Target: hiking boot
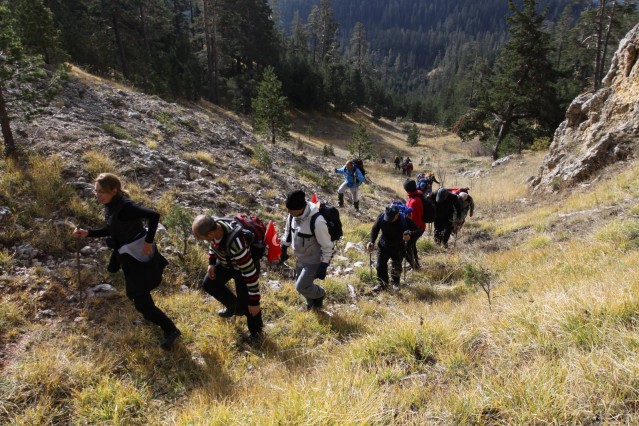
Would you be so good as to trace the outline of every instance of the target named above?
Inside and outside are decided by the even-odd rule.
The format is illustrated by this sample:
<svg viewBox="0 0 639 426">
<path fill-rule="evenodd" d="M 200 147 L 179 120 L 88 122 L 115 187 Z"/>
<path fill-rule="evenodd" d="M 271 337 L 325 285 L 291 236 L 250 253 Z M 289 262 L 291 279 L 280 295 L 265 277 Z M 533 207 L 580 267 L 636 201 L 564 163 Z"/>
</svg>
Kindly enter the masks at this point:
<svg viewBox="0 0 639 426">
<path fill-rule="evenodd" d="M 374 292 L 379 292 L 388 288 L 388 285 L 386 284 L 378 283 L 377 285 L 371 288 L 371 291 Z"/>
<path fill-rule="evenodd" d="M 344 205 L 344 194 L 342 193 L 338 193 L 338 203 L 339 207 L 343 207 Z"/>
<path fill-rule="evenodd" d="M 244 339 L 246 343 L 252 346 L 259 346 L 263 343 L 264 336 L 263 332 L 259 331 L 261 332 L 253 332 L 251 333 Z"/>
<path fill-rule="evenodd" d="M 355 201 L 354 203 L 354 207 L 356 211 L 359 211 L 359 201 Z"/>
<path fill-rule="evenodd" d="M 324 297 L 320 297 L 322 298 L 312 299 L 307 299 L 307 303 L 303 306 L 298 309 L 300 312 L 309 311 L 314 309 L 317 310 L 321 310 L 323 306 L 323 303 Z"/>
<path fill-rule="evenodd" d="M 160 344 L 161 348 L 166 350 L 170 349 L 175 341 L 181 334 L 180 330 L 176 328 L 176 329 L 173 330 L 168 332 L 165 332 L 164 337 Z"/>
<path fill-rule="evenodd" d="M 230 318 L 234 316 L 235 315 L 235 311 L 227 307 L 224 307 L 224 308 L 218 311 L 218 315 L 223 318 Z"/>
<path fill-rule="evenodd" d="M 320 297 L 322 298 L 313 299 L 313 304 L 312 308 L 319 310 L 321 310 L 323 307 L 323 303 L 324 297 Z"/>
</svg>

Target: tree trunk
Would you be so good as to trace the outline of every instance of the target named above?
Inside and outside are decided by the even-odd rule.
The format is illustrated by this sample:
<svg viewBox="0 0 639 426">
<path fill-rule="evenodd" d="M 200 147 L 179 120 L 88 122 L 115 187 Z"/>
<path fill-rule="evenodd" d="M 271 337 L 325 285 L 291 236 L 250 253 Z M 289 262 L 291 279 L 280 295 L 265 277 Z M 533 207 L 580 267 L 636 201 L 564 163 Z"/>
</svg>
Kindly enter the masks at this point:
<svg viewBox="0 0 639 426">
<path fill-rule="evenodd" d="M 500 128 L 498 136 L 493 148 L 492 153 L 492 160 L 494 161 L 499 158 L 498 153 L 499 148 L 501 144 L 509 132 L 511 124 L 510 120 L 502 121 Z"/>
<path fill-rule="evenodd" d="M 203 14 L 205 39 L 207 54 L 207 77 L 209 88 L 209 100 L 217 105 L 215 82 L 214 73 L 215 75 L 215 69 L 214 46 L 210 28 L 211 22 L 209 18 L 210 5 L 209 0 L 203 0 Z"/>
<path fill-rule="evenodd" d="M 616 0 L 613 0 L 611 10 L 610 12 L 608 25 L 604 39 L 602 56 L 601 59 L 601 63 L 600 74 L 598 77 L 598 81 L 601 82 L 604 77 L 604 67 L 606 60 L 607 52 L 607 48 L 609 43 L 611 31 L 612 31 L 613 21 L 616 9 Z"/>
<path fill-rule="evenodd" d="M 11 157 L 15 155 L 16 149 L 14 140 L 13 135 L 11 130 L 9 117 L 7 113 L 6 104 L 3 93 L 3 88 L 0 84 L 0 125 L 2 133 L 4 140 L 4 145 L 5 147 L 4 152 L 6 157 Z"/>
<path fill-rule="evenodd" d="M 597 91 L 600 87 L 601 82 L 598 77 L 601 73 L 601 69 L 603 66 L 602 61 L 603 23 L 605 7 L 607 0 L 599 0 L 599 9 L 597 14 L 597 18 L 595 23 L 596 27 L 596 31 L 595 38 L 596 42 L 595 49 L 595 66 L 593 80 L 593 90 Z"/>
<path fill-rule="evenodd" d="M 119 22 L 116 14 L 113 10 L 112 19 L 113 27 L 115 35 L 116 41 L 117 46 L 122 68 L 123 76 L 128 80 L 130 80 L 127 60 L 125 52 L 123 43 L 121 37 L 119 27 Z"/>
</svg>

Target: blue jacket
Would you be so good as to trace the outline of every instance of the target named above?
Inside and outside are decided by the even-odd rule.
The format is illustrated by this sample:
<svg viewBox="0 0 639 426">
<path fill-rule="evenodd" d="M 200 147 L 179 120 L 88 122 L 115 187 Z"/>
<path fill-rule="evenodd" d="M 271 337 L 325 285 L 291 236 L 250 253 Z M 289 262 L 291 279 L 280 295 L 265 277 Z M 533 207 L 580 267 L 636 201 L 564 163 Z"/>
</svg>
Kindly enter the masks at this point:
<svg viewBox="0 0 639 426">
<path fill-rule="evenodd" d="M 347 187 L 351 188 L 355 188 L 360 186 L 365 180 L 365 176 L 361 173 L 360 169 L 354 166 L 351 170 L 347 169 L 346 165 L 334 171 L 337 173 L 345 175 Z"/>
</svg>

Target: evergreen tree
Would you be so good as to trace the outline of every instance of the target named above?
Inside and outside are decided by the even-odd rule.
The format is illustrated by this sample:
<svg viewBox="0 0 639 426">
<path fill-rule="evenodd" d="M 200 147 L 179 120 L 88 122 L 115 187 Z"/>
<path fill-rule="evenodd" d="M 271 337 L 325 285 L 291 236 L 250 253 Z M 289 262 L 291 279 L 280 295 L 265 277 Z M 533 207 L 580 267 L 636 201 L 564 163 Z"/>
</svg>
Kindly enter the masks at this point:
<svg viewBox="0 0 639 426">
<path fill-rule="evenodd" d="M 407 142 L 408 146 L 413 147 L 418 145 L 420 136 L 420 132 L 416 124 L 413 124 L 410 129 L 407 138 Z"/>
<path fill-rule="evenodd" d="M 14 13 L 16 18 L 17 24 L 16 28 L 20 37 L 22 45 L 28 53 L 33 54 L 41 55 L 47 64 L 54 64 L 58 63 L 64 59 L 64 55 L 60 47 L 59 33 L 55 26 L 51 10 L 44 4 L 42 0 L 19 0 L 14 2 Z"/>
<path fill-rule="evenodd" d="M 456 131 L 464 141 L 479 136 L 482 141 L 493 141 L 492 156 L 494 160 L 498 158 L 501 144 L 511 132 L 536 127 L 540 133 L 550 134 L 562 119 L 562 115 L 558 110 L 554 86 L 557 77 L 549 58 L 549 36 L 542 28 L 544 17 L 536 13 L 536 0 L 524 0 L 522 10 L 518 9 L 513 0 L 509 0 L 509 6 L 513 13 L 508 19 L 511 38 L 503 47 L 490 77 L 479 95 L 477 108 L 471 110 L 456 124 Z"/>
<path fill-rule="evenodd" d="M 16 146 L 11 127 L 11 117 L 8 112 L 10 103 L 14 110 L 20 108 L 19 103 L 23 101 L 23 106 L 27 114 L 37 107 L 40 100 L 45 95 L 44 91 L 37 87 L 37 82 L 45 77 L 42 67 L 42 61 L 40 57 L 26 54 L 15 30 L 15 21 L 9 9 L 4 3 L 0 3 L 0 126 L 4 142 L 4 153 L 6 157 L 16 156 Z M 10 95 L 6 89 L 9 85 L 14 86 Z"/>
<path fill-rule="evenodd" d="M 373 145 L 369 135 L 366 127 L 363 121 L 358 121 L 356 129 L 353 133 L 351 142 L 349 145 L 349 152 L 358 158 L 366 159 L 370 159 L 374 154 Z"/>
<path fill-rule="evenodd" d="M 281 95 L 282 84 L 278 79 L 272 67 L 267 67 L 264 72 L 263 79 L 259 84 L 257 90 L 257 97 L 253 100 L 252 105 L 254 112 L 254 130 L 259 134 L 266 134 L 271 140 L 274 145 L 278 136 L 283 139 L 289 139 L 290 123 L 287 107 L 287 98 Z"/>
</svg>

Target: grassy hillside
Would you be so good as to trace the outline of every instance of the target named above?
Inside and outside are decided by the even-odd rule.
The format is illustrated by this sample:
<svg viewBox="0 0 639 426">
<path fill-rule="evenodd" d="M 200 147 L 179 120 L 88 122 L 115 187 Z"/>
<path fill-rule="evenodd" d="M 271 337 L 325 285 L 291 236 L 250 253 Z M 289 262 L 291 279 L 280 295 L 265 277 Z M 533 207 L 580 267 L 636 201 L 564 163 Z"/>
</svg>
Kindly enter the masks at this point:
<svg viewBox="0 0 639 426">
<path fill-rule="evenodd" d="M 405 137 L 394 123 L 369 123 L 369 130 L 388 154 L 397 149 L 444 177 L 447 185 L 471 185 L 477 211 L 449 251 L 440 250 L 426 237 L 419 241 L 423 270 L 406 272 L 400 291 L 370 294 L 369 255 L 353 250 L 344 253 L 345 241 L 331 266 L 344 268 L 363 262 L 352 275 L 329 276 L 325 282 L 328 315 L 296 311 L 302 302 L 287 271 L 269 270 L 261 280 L 266 328 L 265 342 L 257 346 L 246 342 L 244 319 L 224 320 L 216 316 L 220 305 L 197 288 L 197 277 L 205 272 L 204 247 L 196 244 L 182 263 L 175 258 L 155 299 L 184 332 L 182 340 L 172 352 L 162 351 L 157 344 L 159 331 L 145 324 L 123 294 L 122 277 L 102 273 L 77 279 L 74 268 L 21 270 L 12 268 L 14 254 L 0 248 L 0 370 L 0 424 L 258 424 L 262 425 L 299 424 L 632 424 L 638 422 L 639 276 L 638 164 L 634 163 L 608 174 L 606 180 L 553 198 L 530 199 L 525 180 L 537 172 L 542 155 L 528 153 L 492 170 L 488 158 L 471 156 L 472 148 L 434 129 L 423 128 L 421 145 L 406 152 Z M 66 196 L 75 214 L 100 215 L 96 205 L 77 199 L 60 175 L 62 159 L 33 158 L 29 166 L 0 162 L 0 200 L 6 201 L 19 186 L 34 215 L 61 208 L 54 202 Z M 326 116 L 299 116 L 295 129 L 306 151 L 320 150 L 325 143 L 334 145 L 341 156 L 358 115 L 339 121 Z M 12 235 L 3 234 L 3 247 L 13 240 L 44 238 L 72 260 L 76 246 L 59 247 L 58 241 L 66 241 L 69 231 L 64 224 L 45 235 L 30 235 L 28 229 L 13 228 Z M 343 208 L 346 242 L 366 242 L 371 223 Z M 402 194 L 402 178 L 388 165 L 371 165 L 369 174 L 376 183 Z M 99 282 L 112 282 L 121 292 L 111 299 L 81 298 L 79 289 Z M 162 211 L 168 211 L 171 197 L 149 200 Z M 376 200 L 372 185 L 364 189 L 363 204 Z M 486 170 L 473 179 L 461 177 L 460 170 Z M 57 315 L 43 318 L 42 306 L 53 307 Z M 94 155 L 98 169 L 108 160 Z M 307 122 L 314 128 L 308 142 Z"/>
</svg>

